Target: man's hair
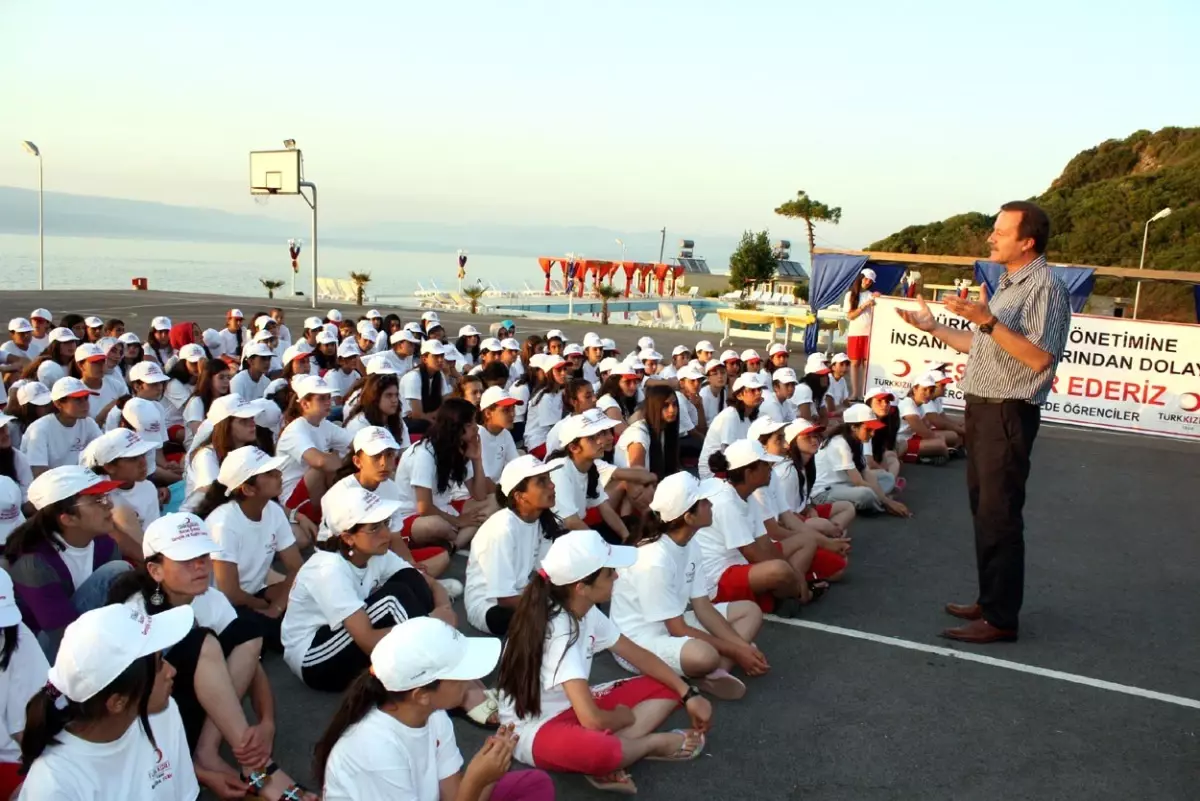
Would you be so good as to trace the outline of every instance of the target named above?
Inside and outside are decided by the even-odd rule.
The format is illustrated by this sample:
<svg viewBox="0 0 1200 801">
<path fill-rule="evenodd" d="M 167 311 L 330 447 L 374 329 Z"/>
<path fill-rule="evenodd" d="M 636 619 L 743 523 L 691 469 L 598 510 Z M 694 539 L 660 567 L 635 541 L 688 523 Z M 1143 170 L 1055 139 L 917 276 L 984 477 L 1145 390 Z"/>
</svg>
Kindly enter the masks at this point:
<svg viewBox="0 0 1200 801">
<path fill-rule="evenodd" d="M 1039 255 L 1045 254 L 1050 234 L 1050 222 L 1048 216 L 1040 207 L 1029 201 L 1012 201 L 1001 205 L 1001 211 L 1021 212 L 1021 220 L 1018 226 L 1018 237 L 1022 239 L 1034 239 L 1034 251 Z"/>
</svg>

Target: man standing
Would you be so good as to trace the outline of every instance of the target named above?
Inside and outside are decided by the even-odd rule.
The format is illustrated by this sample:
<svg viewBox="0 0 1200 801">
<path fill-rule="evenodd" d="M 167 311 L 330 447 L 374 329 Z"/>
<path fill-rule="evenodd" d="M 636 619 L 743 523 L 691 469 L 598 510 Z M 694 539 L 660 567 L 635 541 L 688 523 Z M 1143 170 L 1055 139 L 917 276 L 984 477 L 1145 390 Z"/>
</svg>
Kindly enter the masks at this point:
<svg viewBox="0 0 1200 801">
<path fill-rule="evenodd" d="M 968 493 L 975 531 L 979 592 L 976 604 L 946 604 L 946 613 L 970 622 L 943 632 L 943 637 L 978 644 L 1017 639 L 1024 580 L 1023 509 L 1032 448 L 1040 423 L 1040 405 L 1046 400 L 1069 333 L 1070 315 L 1069 293 L 1064 284 L 1052 274 L 1044 255 L 1051 228 L 1046 213 L 1031 202 L 1013 201 L 1002 206 L 989 239 L 990 260 L 1003 264 L 1007 271 L 990 302 L 985 293 L 979 303 L 951 295 L 944 300 L 947 309 L 975 325 L 975 331 L 952 328 L 938 323 L 922 298 L 917 311 L 897 311 L 903 319 L 960 352 L 969 354 L 966 372 L 960 386 L 965 395 Z"/>
</svg>

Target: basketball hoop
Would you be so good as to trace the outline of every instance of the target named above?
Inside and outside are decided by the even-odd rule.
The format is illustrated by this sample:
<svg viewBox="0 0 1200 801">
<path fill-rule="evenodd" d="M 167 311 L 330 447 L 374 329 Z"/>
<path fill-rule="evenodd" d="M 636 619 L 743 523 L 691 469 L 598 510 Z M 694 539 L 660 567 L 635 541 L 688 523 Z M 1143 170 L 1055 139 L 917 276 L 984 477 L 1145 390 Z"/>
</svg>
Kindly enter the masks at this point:
<svg viewBox="0 0 1200 801">
<path fill-rule="evenodd" d="M 278 193 L 278 189 L 271 188 L 259 193 L 252 193 L 251 196 L 255 203 L 260 206 L 265 207 L 270 205 L 269 200 Z"/>
</svg>

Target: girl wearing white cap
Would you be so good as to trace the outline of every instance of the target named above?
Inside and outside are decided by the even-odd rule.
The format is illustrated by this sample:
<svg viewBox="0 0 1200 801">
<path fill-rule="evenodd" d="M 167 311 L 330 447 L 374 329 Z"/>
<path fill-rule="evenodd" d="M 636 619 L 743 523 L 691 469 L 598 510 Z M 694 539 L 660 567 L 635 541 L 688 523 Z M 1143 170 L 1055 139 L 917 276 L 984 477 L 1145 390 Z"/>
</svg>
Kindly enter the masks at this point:
<svg viewBox="0 0 1200 801">
<path fill-rule="evenodd" d="M 515 442 L 511 433 L 516 409 L 522 403 L 508 393 L 502 386 L 492 386 L 481 394 L 479 403 L 478 422 L 477 426 L 481 444 L 484 472 L 493 484 L 499 483 L 504 467 L 516 459 L 519 455 Z"/>
<path fill-rule="evenodd" d="M 327 419 L 332 407 L 332 389 L 320 376 L 297 376 L 291 384 L 293 397 L 284 415 L 285 426 L 276 446 L 276 453 L 284 457 L 282 493 L 280 499 L 286 509 L 294 510 L 318 524 L 321 517 L 320 505 L 323 494 L 336 480 L 336 474 L 344 465 L 343 455 L 349 451 L 353 436 Z"/>
<path fill-rule="evenodd" d="M 108 534 L 113 525 L 112 506 L 108 493 L 118 486 L 117 482 L 106 480 L 84 467 L 75 465 L 54 468 L 34 479 L 29 489 L 29 501 L 37 511 L 30 518 L 11 532 L 5 544 L 5 555 L 25 622 L 36 634 L 48 656 L 52 657 L 57 650 L 63 629 L 82 612 L 102 605 L 113 581 L 130 566 L 121 559 L 114 541 Z"/>
<path fill-rule="evenodd" d="M 243 349 L 241 356 L 242 369 L 237 371 L 231 381 L 231 392 L 238 394 L 249 401 L 261 399 L 271 381 L 270 372 L 274 355 L 269 346 L 260 342 L 250 342 Z"/>
<path fill-rule="evenodd" d="M 230 453 L 243 446 L 269 444 L 269 437 L 261 437 L 255 420 L 266 408 L 266 401 L 249 402 L 237 395 L 229 394 L 213 400 L 194 442 L 194 446 L 186 458 L 184 511 L 195 509 L 213 484 L 217 482 L 221 464 Z"/>
<path fill-rule="evenodd" d="M 699 396 L 703 406 L 705 418 L 709 425 L 726 406 L 729 400 L 727 371 L 723 363 L 715 359 L 710 359 L 704 366 L 706 381 L 705 386 L 699 390 Z"/>
<path fill-rule="evenodd" d="M 28 801 L 115 798 L 131 801 L 190 801 L 200 794 L 178 707 L 169 695 L 175 671 L 160 654 L 181 640 L 194 625 L 193 610 L 184 606 L 150 617 L 115 603 L 86 613 L 67 628 L 59 657 L 49 671 L 49 681 L 29 702 L 21 747 L 22 764 L 27 773 L 20 797 Z"/>
<path fill-rule="evenodd" d="M 33 327 L 29 320 L 22 318 L 15 318 L 9 321 L 8 328 L 10 335 L 10 340 L 0 344 L 0 375 L 20 374 L 37 356 L 39 352 L 33 345 Z"/>
<path fill-rule="evenodd" d="M 463 548 L 469 543 L 477 528 L 496 508 L 493 500 L 488 497 L 491 485 L 482 462 L 482 449 L 475 420 L 477 409 L 463 399 L 449 398 L 442 404 L 426 437 L 403 453 L 395 481 L 400 489 L 400 513 L 404 519 L 402 533 L 417 545 L 448 545 Z"/>
<path fill-rule="evenodd" d="M 514 459 L 505 466 L 497 487 L 496 497 L 502 508 L 486 520 L 473 538 L 466 571 L 464 602 L 469 622 L 477 629 L 502 637 L 506 635 L 522 591 L 552 541 L 564 532 L 562 523 L 553 512 L 556 490 L 550 474 L 563 468 L 561 463 L 545 464 L 531 454 Z"/>
<path fill-rule="evenodd" d="M 232 373 L 227 363 L 220 359 L 211 359 L 204 362 L 193 393 L 183 407 L 183 417 L 185 428 L 185 446 L 191 449 L 197 432 L 216 399 L 230 394 L 230 385 Z"/>
<path fill-rule="evenodd" d="M 118 341 L 122 347 L 122 356 L 118 367 L 123 377 L 127 377 L 130 370 L 139 363 L 145 359 L 144 349 L 139 337 L 134 332 L 127 332 L 119 337 Z"/>
<path fill-rule="evenodd" d="M 114 529 L 110 533 L 125 557 L 132 562 L 141 560 L 143 533 L 147 526 L 160 516 L 158 491 L 147 479 L 147 464 L 146 455 L 159 447 L 158 443 L 144 440 L 136 433 L 127 429 L 119 429 L 108 433 L 90 443 L 81 456 L 80 463 L 117 484 L 108 494 L 113 506 Z"/>
<path fill-rule="evenodd" d="M 713 524 L 710 497 L 719 492 L 719 482 L 712 480 L 703 485 L 690 475 L 681 471 L 660 481 L 651 504 L 654 514 L 651 533 L 637 539 L 637 562 L 625 571 L 615 585 L 611 611 L 613 621 L 630 640 L 658 656 L 678 674 L 699 679 L 699 688 L 715 697 L 730 700 L 741 698 L 747 687 L 729 672 L 736 664 L 752 676 L 764 675 L 770 668 L 765 657 L 753 643 L 764 620 L 760 608 L 749 600 L 714 605 L 709 599 L 716 591 L 700 568 L 699 548 L 690 544 L 697 531 Z"/>
<path fill-rule="evenodd" d="M 694 443 L 692 454 L 697 459 L 708 425 L 708 419 L 702 396 L 702 384 L 704 380 L 702 369 L 693 363 L 680 368 L 677 375 L 679 386 L 679 393 L 682 397 L 681 408 L 689 417 L 692 426 L 688 439 Z M 685 443 L 684 453 L 689 449 Z"/>
<path fill-rule="evenodd" d="M 170 339 L 171 329 L 173 324 L 169 317 L 162 316 L 153 317 L 145 342 L 145 351 L 147 358 L 157 361 L 164 369 L 168 362 L 176 356 L 176 350 L 171 344 Z"/>
<path fill-rule="evenodd" d="M 282 458 L 270 456 L 254 446 L 245 446 L 230 453 L 222 463 L 219 476 L 195 510 L 195 515 L 206 521 L 211 536 L 222 549 L 213 554 L 215 584 L 235 607 L 247 611 L 263 628 L 265 643 L 274 650 L 280 650 L 279 639 L 280 618 L 286 608 L 288 591 L 302 563 L 296 537 L 283 509 L 276 500 L 280 493 Z M 277 557 L 286 573 L 281 576 L 271 568 Z"/>
<path fill-rule="evenodd" d="M 735 382 L 738 377 L 746 371 L 738 353 L 732 350 L 727 350 L 722 352 L 719 358 L 720 362 L 725 366 L 729 383 Z"/>
<path fill-rule="evenodd" d="M 590 382 L 583 378 L 569 378 L 567 386 L 563 393 L 564 416 L 552 426 L 545 439 L 545 450 L 546 454 L 552 453 L 561 449 L 561 430 L 570 416 L 583 413 L 598 407 L 594 389 Z M 622 429 L 623 425 L 616 428 Z"/>
<path fill-rule="evenodd" d="M 540 378 L 538 387 L 530 399 L 524 441 L 527 452 L 544 459 L 546 453 L 546 437 L 551 428 L 564 417 L 563 395 L 568 381 L 566 361 L 559 355 L 546 354 L 532 367 L 538 371 Z"/>
<path fill-rule="evenodd" d="M 478 330 L 470 324 L 462 326 L 459 330 L 455 344 L 455 348 L 465 357 L 465 365 L 470 366 L 478 363 L 480 358 L 480 348 L 481 336 Z"/>
<path fill-rule="evenodd" d="M 646 398 L 641 418 L 628 426 L 616 442 L 613 453 L 614 463 L 619 468 L 641 468 L 650 471 L 660 480 L 680 470 L 680 408 L 676 392 L 667 384 L 656 384 L 645 387 Z"/>
<path fill-rule="evenodd" d="M 565 337 L 562 331 L 557 329 L 553 329 L 547 332 L 545 343 L 545 353 L 549 355 L 556 355 L 561 356 L 566 343 Z"/>
<path fill-rule="evenodd" d="M 796 407 L 790 402 L 798 384 L 798 380 L 794 370 L 787 367 L 781 367 L 773 371 L 770 375 L 770 387 L 764 389 L 763 400 L 758 411 L 760 417 L 767 417 L 778 422 L 785 423 L 791 422 L 796 416 Z"/>
<path fill-rule="evenodd" d="M 237 358 L 241 356 L 244 345 L 249 344 L 251 333 L 243 326 L 244 316 L 240 309 L 230 309 L 226 317 L 225 328 L 220 332 L 223 352 Z"/>
<path fill-rule="evenodd" d="M 426 340 L 421 346 L 419 363 L 415 369 L 408 372 L 401 378 L 400 389 L 403 404 L 405 421 L 410 431 L 423 435 L 429 428 L 445 397 L 451 393 L 452 386 L 443 372 L 445 349 L 438 340 Z"/>
<path fill-rule="evenodd" d="M 867 391 L 864 401 L 883 425 L 872 433 L 869 450 L 864 447 L 864 456 L 869 468 L 886 471 L 896 478 L 896 489 L 903 489 L 906 481 L 900 477 L 901 461 L 898 453 L 899 443 L 898 436 L 901 426 L 901 421 L 898 409 L 894 404 L 894 395 L 890 389 L 884 386 L 876 386 Z"/>
<path fill-rule="evenodd" d="M 901 423 L 898 435 L 897 451 L 905 461 L 914 462 L 920 460 L 937 465 L 945 464 L 949 457 L 949 448 L 945 439 L 939 436 L 926 421 L 922 410 L 923 406 L 931 401 L 938 381 L 932 375 L 926 374 L 917 379 L 912 385 L 907 395 L 899 401 L 898 408 Z M 954 437 L 953 432 L 945 432 Z"/>
<path fill-rule="evenodd" d="M 521 762 L 552 771 L 582 773 L 595 788 L 631 794 L 637 790 L 626 768 L 639 760 L 690 761 L 702 754 L 713 709 L 706 698 L 653 653 L 630 641 L 596 606 L 611 600 L 618 569 L 629 567 L 638 559 L 634 548 L 608 545 L 595 531 L 571 531 L 554 541 L 520 599 L 499 668 L 500 717 L 519 737 L 514 755 Z M 605 685 L 588 686 L 595 651 L 611 650 L 645 675 Z M 691 719 L 692 729 L 654 732 L 682 702 Z"/>
<path fill-rule="evenodd" d="M 615 423 L 596 408 L 587 412 L 567 418 L 560 434 L 562 445 L 558 450 L 547 455 L 547 463 L 562 467 L 552 475 L 556 488 L 555 513 L 561 518 L 566 528 L 576 530 L 594 529 L 601 532 L 606 540 L 615 543 L 626 542 L 629 538 L 629 531 L 617 510 L 622 498 L 611 499 L 600 467 L 605 464 L 601 457 L 613 447 L 612 433 Z M 647 471 L 648 483 L 653 483 L 653 477 Z M 619 487 L 621 480 L 614 475 Z"/>
<path fill-rule="evenodd" d="M 58 380 L 68 375 L 74 360 L 74 355 L 79 339 L 69 328 L 54 328 L 50 333 L 48 347 L 23 370 L 22 377 L 31 380 L 37 380 L 50 388 Z"/>
<path fill-rule="evenodd" d="M 49 345 L 49 334 L 53 327 L 53 316 L 51 312 L 43 307 L 32 311 L 29 316 L 30 321 L 33 327 L 33 346 L 36 351 L 33 358 Z"/>
<path fill-rule="evenodd" d="M 14 383 L 9 392 L 9 402 L 4 411 L 13 417 L 8 426 L 14 447 L 20 448 L 23 441 L 24 433 L 32 423 L 44 416 L 55 412 L 50 389 L 39 382 L 23 380 Z"/>
<path fill-rule="evenodd" d="M 0 570 L 0 718 L 5 723 L 0 729 L 0 798 L 11 799 L 24 778 L 20 774 L 20 740 L 25 726 L 27 702 L 44 686 L 49 665 L 33 634 L 21 620 L 21 613 L 16 603 L 12 581 L 6 572 Z"/>
<path fill-rule="evenodd" d="M 861 399 L 864 389 L 870 337 L 872 326 L 874 303 L 881 293 L 872 290 L 876 279 L 876 274 L 871 268 L 865 268 L 855 278 L 843 301 L 843 310 L 849 323 L 847 330 L 847 354 L 850 360 L 851 393 L 854 399 Z"/>
<path fill-rule="evenodd" d="M 596 405 L 607 416 L 617 423 L 613 433 L 613 437 L 619 437 L 624 433 L 628 419 L 637 411 L 640 382 L 637 372 L 626 363 L 618 363 L 613 366 L 602 383 Z"/>
<path fill-rule="evenodd" d="M 333 397 L 334 404 L 339 406 L 344 404 L 352 389 L 361 379 L 365 368 L 363 364 L 361 354 L 355 349 L 347 347 L 344 351 L 337 354 L 336 364 L 331 367 L 327 367 L 317 352 L 310 354 L 310 359 L 316 360 L 315 367 L 311 372 L 321 375 L 334 390 Z M 387 354 L 380 354 L 377 358 L 386 358 Z"/>
<path fill-rule="evenodd" d="M 495 667 L 500 655 L 500 642 L 493 638 L 466 638 L 437 618 L 416 618 L 399 624 L 381 638 L 371 654 L 370 670 L 361 671 L 315 749 L 315 772 L 327 801 L 395 798 L 429 801 L 554 801 L 554 787 L 550 777 L 539 771 L 507 772 L 518 740 L 507 726 L 488 739 L 464 772 L 463 761 L 447 711 L 461 706 L 473 685 Z"/>
<path fill-rule="evenodd" d="M 281 798 L 286 790 L 295 786 L 301 799 L 304 793 L 271 759 L 275 729 L 274 700 L 268 678 L 260 663 L 263 641 L 261 630 L 249 617 L 241 617 L 220 590 L 211 586 L 212 554 L 219 550 L 203 521 L 190 513 L 172 513 L 159 518 L 147 528 L 140 552 L 145 563 L 115 582 L 108 599 L 142 615 L 154 615 L 176 608 L 191 608 L 196 626 L 163 655 L 175 672 L 170 692 L 179 710 L 189 751 L 200 782 L 221 798 L 232 792 L 244 795 L 251 788 L 247 778 L 255 778 L 262 798 Z M 218 754 L 222 741 L 227 742 L 240 767 L 236 771 Z M 259 722 L 252 726 L 247 720 L 241 699 L 248 698 Z"/>
<path fill-rule="evenodd" d="M 829 386 L 825 396 L 828 412 L 831 417 L 840 416 L 842 412 L 849 404 L 851 393 L 847 377 L 850 369 L 850 358 L 844 353 L 838 353 L 833 356 L 830 362 Z"/>
<path fill-rule="evenodd" d="M 12 432 L 16 429 L 16 418 L 0 412 L 0 476 L 6 477 L 14 483 L 16 490 L 17 512 L 19 514 L 29 486 L 33 479 L 33 475 L 27 456 L 13 444 Z M 6 517 L 5 509 L 0 506 L 0 529 L 10 530 L 14 524 L 15 516 Z M 3 529 L 7 522 L 9 529 Z"/>
<path fill-rule="evenodd" d="M 164 422 L 170 441 L 182 443 L 187 437 L 183 412 L 185 406 L 194 393 L 208 358 L 203 346 L 191 342 L 182 346 L 178 353 L 178 357 L 166 372 L 168 380 L 165 384 L 162 401 L 164 413 Z"/>
<path fill-rule="evenodd" d="M 87 388 L 93 392 L 88 398 L 90 417 L 99 424 L 104 421 L 114 405 L 121 396 L 128 393 L 123 381 L 119 383 L 106 380 L 106 370 L 108 355 L 97 345 L 88 343 L 78 346 L 75 353 L 75 360 L 70 371 L 72 376 L 81 380 Z"/>
<path fill-rule="evenodd" d="M 952 457 L 965 455 L 960 446 L 965 440 L 965 424 L 957 418 L 952 418 L 945 414 L 943 402 L 947 386 L 954 381 L 944 370 L 950 365 L 944 364 L 936 367 L 930 371 L 929 376 L 936 382 L 930 400 L 920 408 L 927 422 L 939 437 L 945 439 Z"/>
<path fill-rule="evenodd" d="M 886 512 L 895 516 L 908 517 L 910 513 L 905 505 L 889 497 L 895 485 L 895 478 L 888 471 L 869 469 L 864 456 L 864 445 L 872 440 L 873 433 L 885 426 L 865 404 L 856 404 L 845 411 L 842 424 L 834 428 L 816 454 L 816 477 L 812 488 L 814 501 L 821 504 L 840 500 L 852 502 L 857 510 L 865 512 Z"/>
<path fill-rule="evenodd" d="M 78 464 L 80 455 L 89 443 L 101 435 L 100 428 L 90 416 L 88 402 L 91 392 L 80 380 L 73 378 L 64 378 L 57 381 L 50 392 L 55 412 L 39 418 L 26 429 L 21 446 L 35 476 L 55 467 Z"/>
<path fill-rule="evenodd" d="M 815 456 L 823 440 L 823 427 L 800 417 L 784 428 L 784 442 L 788 449 L 784 460 L 775 465 L 774 469 L 781 481 L 781 487 L 786 508 L 790 509 L 802 518 L 810 527 L 831 538 L 843 536 L 856 516 L 855 507 L 848 501 L 836 501 L 824 504 L 812 504 L 811 491 L 816 475 Z"/>
<path fill-rule="evenodd" d="M 110 431 L 119 426 L 124 406 L 130 398 L 139 398 L 152 402 L 163 416 L 163 404 L 162 400 L 165 386 L 169 379 L 157 363 L 150 361 L 142 361 L 132 367 L 128 373 L 129 394 L 120 398 L 110 408 L 103 422 L 104 430 Z M 166 440 L 165 426 L 161 432 L 163 441 Z"/>
<path fill-rule="evenodd" d="M 824 423 L 829 417 L 825 397 L 829 384 L 830 369 L 825 360 L 824 354 L 818 352 L 808 355 L 804 368 L 804 374 L 794 390 L 790 403 L 795 410 L 795 416 Z"/>
<path fill-rule="evenodd" d="M 757 417 L 759 407 L 762 401 L 764 386 L 760 381 L 758 373 L 748 373 L 738 377 L 732 388 L 732 399 L 727 407 L 711 419 L 701 452 L 699 463 L 699 474 L 702 479 L 712 477 L 709 461 L 712 454 L 720 452 L 730 444 L 745 437 L 751 424 Z"/>
</svg>

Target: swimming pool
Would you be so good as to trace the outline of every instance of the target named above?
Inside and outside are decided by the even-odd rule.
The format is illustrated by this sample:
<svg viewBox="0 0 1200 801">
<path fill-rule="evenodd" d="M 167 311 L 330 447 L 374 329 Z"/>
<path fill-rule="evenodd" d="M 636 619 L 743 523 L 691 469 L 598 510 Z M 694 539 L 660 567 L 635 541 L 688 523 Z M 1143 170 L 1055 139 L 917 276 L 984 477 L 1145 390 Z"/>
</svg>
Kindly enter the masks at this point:
<svg viewBox="0 0 1200 801">
<path fill-rule="evenodd" d="M 493 299 L 492 303 L 499 312 L 508 311 L 541 314 L 599 314 L 602 306 L 600 301 L 589 298 L 576 299 L 572 304 L 560 297 L 548 297 L 543 301 L 539 299 L 517 298 Z M 609 313 L 613 315 L 641 311 L 657 311 L 659 302 L 664 302 L 675 306 L 684 304 L 691 305 L 699 318 L 727 305 L 713 298 L 679 299 L 629 299 L 621 298 L 608 301 Z"/>
</svg>

